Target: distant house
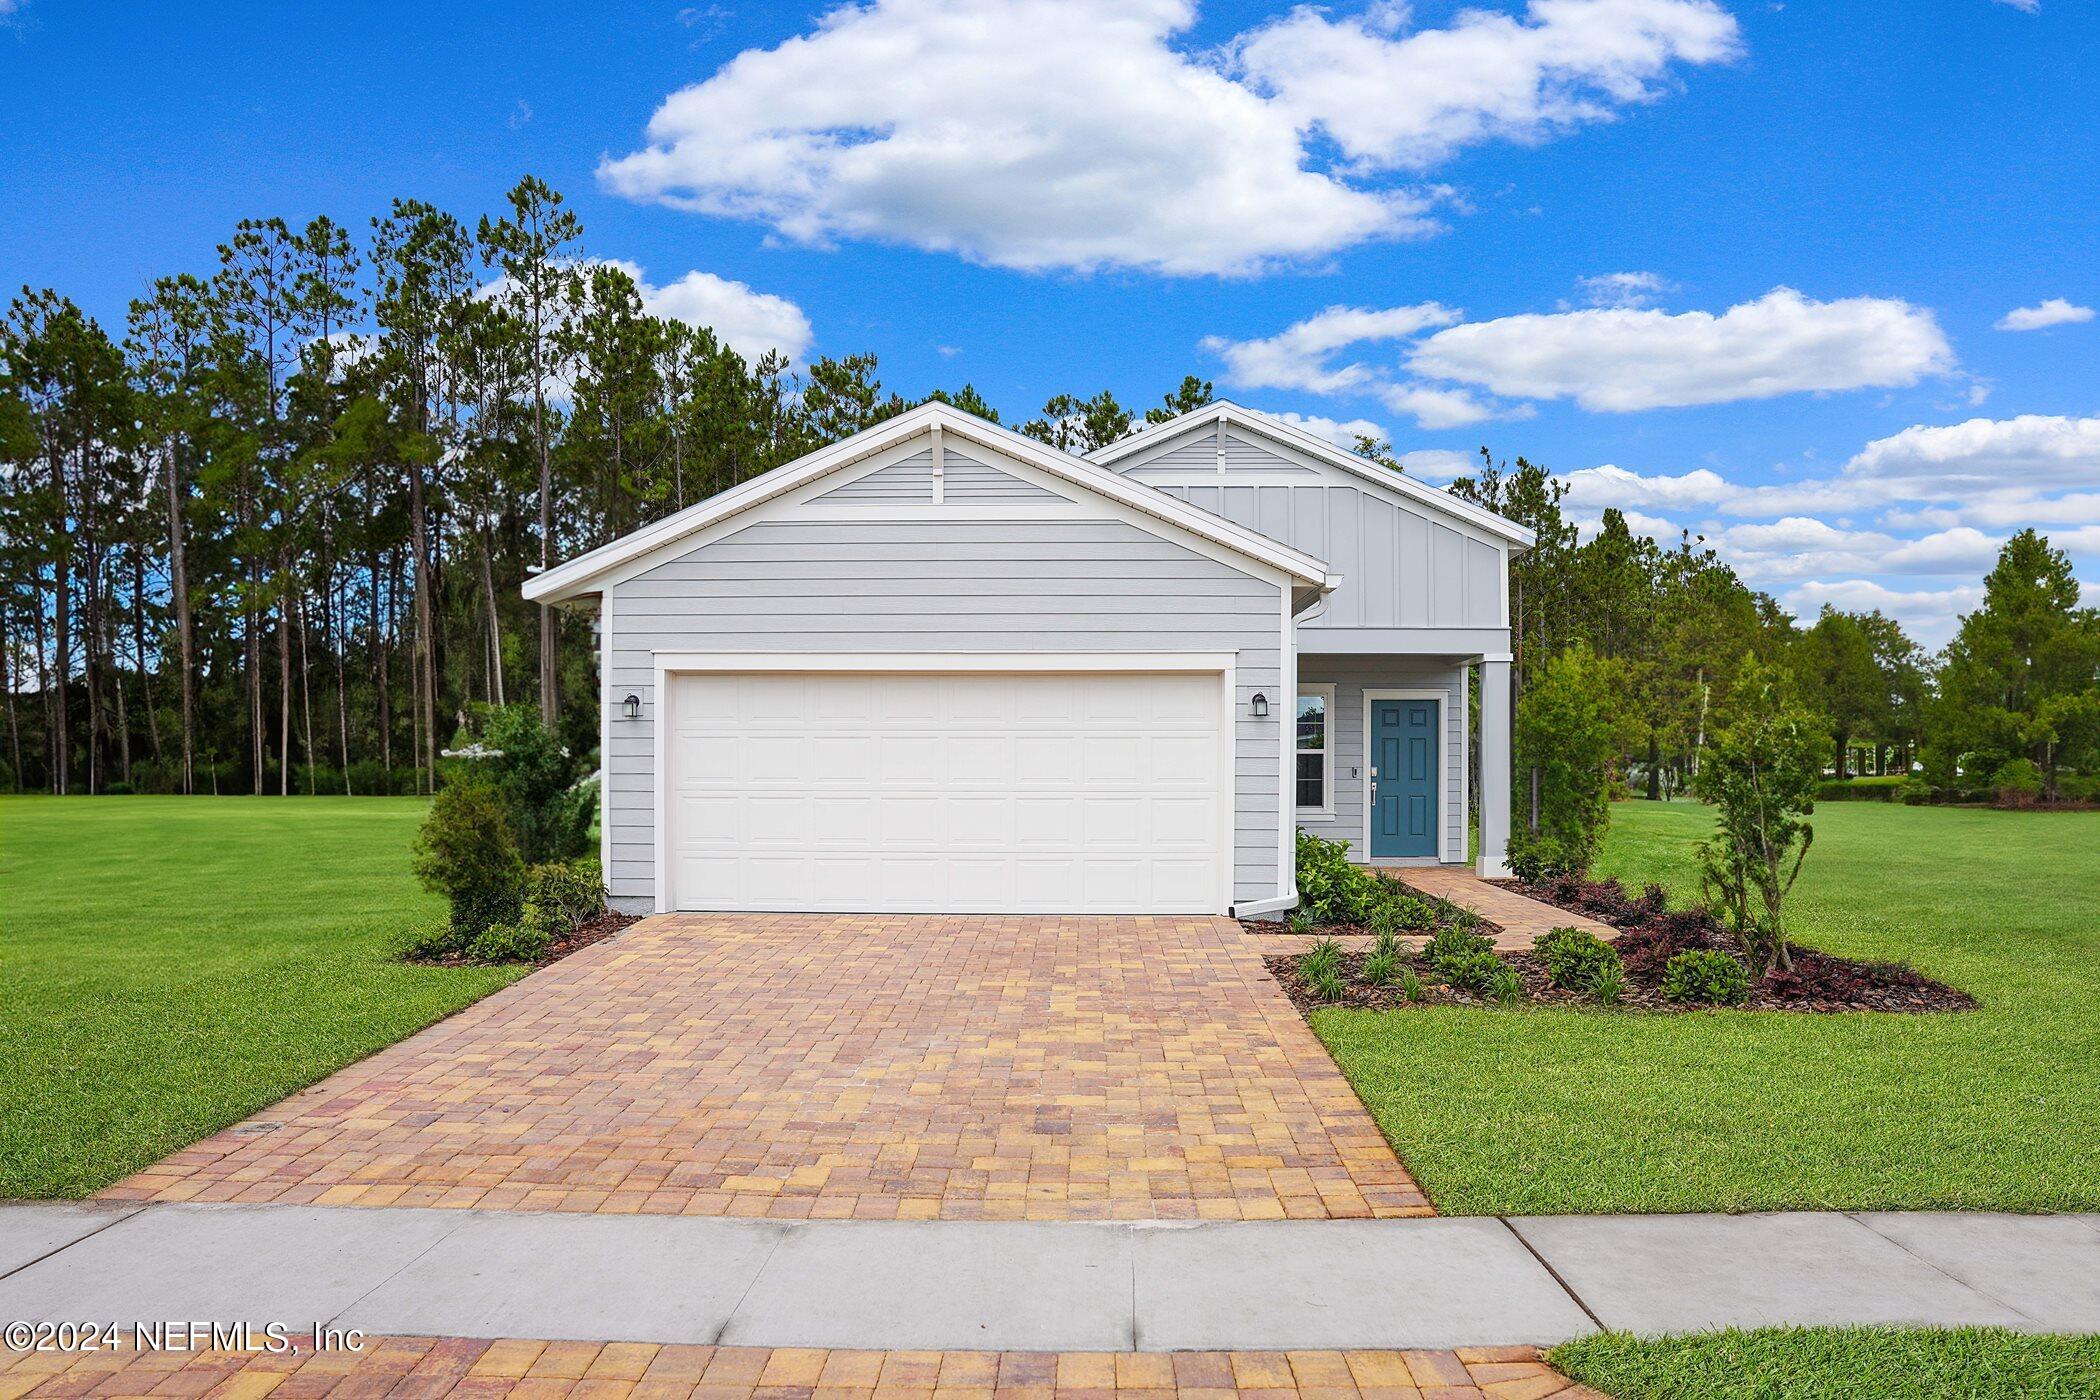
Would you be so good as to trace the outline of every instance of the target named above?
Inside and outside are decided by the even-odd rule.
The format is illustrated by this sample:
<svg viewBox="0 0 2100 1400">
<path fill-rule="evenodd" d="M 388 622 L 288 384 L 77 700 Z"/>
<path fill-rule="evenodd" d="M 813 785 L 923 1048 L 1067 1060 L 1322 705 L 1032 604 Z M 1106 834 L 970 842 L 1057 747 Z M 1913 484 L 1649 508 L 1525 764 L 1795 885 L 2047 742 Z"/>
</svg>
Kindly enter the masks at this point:
<svg viewBox="0 0 2100 1400">
<path fill-rule="evenodd" d="M 1469 784 L 1479 765 L 1478 869 L 1501 873 L 1510 818 L 1508 557 L 1531 543 L 1522 527 L 1229 402 L 1213 404 L 1078 458 L 934 402 L 795 461 L 532 579 L 527 597 L 597 610 L 601 653 L 605 870 L 613 897 L 627 909 L 1266 914 L 1294 905 L 1294 830 L 1350 841 L 1355 859 L 1394 864 L 1467 862 Z M 1479 724 L 1468 718 L 1468 671 L 1480 671 Z"/>
</svg>

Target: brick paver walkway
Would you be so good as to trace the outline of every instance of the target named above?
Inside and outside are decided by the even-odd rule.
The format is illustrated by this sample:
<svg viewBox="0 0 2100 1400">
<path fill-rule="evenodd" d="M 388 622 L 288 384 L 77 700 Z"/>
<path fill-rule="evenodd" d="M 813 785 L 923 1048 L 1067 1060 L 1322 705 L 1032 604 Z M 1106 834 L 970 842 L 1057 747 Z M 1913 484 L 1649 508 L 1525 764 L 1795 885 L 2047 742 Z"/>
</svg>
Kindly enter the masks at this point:
<svg viewBox="0 0 2100 1400">
<path fill-rule="evenodd" d="M 1572 926 L 1585 929 L 1609 940 L 1620 931 L 1595 919 L 1558 908 L 1483 879 L 1460 867 L 1410 867 L 1386 873 L 1396 875 L 1402 882 L 1422 892 L 1450 900 L 1501 927 L 1495 943 L 1501 950 L 1529 950 L 1535 936 L 1556 927 Z"/>
<path fill-rule="evenodd" d="M 1546 1366 L 1531 1347 L 1435 1352 L 1028 1353 L 832 1351 L 400 1337 L 365 1339 L 361 1351 L 295 1352 L 279 1355 L 217 1351 L 0 1352 L 0 1399 L 73 1396 L 341 1397 L 357 1396 L 624 1397 L 653 1400 L 1116 1400 L 1516 1400 L 1595 1396 Z"/>
<path fill-rule="evenodd" d="M 1246 1219 L 1429 1215 L 1428 1203 L 1235 922 L 1220 918 L 1002 918 L 766 915 L 655 917 L 561 962 L 108 1189 L 109 1198 L 840 1218 L 1061 1219 Z"/>
</svg>

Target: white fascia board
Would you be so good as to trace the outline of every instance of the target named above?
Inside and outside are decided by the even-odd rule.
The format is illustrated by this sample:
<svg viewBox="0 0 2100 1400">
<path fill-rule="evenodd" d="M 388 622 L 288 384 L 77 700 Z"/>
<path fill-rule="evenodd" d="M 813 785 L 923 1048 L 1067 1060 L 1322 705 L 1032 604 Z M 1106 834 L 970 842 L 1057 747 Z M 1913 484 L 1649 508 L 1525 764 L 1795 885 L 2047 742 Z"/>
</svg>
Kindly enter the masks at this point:
<svg viewBox="0 0 2100 1400">
<path fill-rule="evenodd" d="M 934 401 L 773 470 L 527 580 L 522 592 L 530 600 L 558 603 L 594 591 L 597 582 L 623 565 L 940 425 L 944 435 L 976 443 L 1130 508 L 1164 521 L 1323 590 L 1333 587 L 1325 562 L 1092 462 L 1088 462 Z"/>
<path fill-rule="evenodd" d="M 1348 473 L 1400 499 L 1447 513 L 1509 542 L 1518 549 L 1528 549 L 1535 541 L 1534 532 L 1486 509 L 1382 467 L 1378 467 L 1320 437 L 1275 418 L 1224 400 L 1218 401 L 1140 431 L 1089 453 L 1088 460 L 1104 466 L 1219 421 L 1264 435 Z"/>
</svg>

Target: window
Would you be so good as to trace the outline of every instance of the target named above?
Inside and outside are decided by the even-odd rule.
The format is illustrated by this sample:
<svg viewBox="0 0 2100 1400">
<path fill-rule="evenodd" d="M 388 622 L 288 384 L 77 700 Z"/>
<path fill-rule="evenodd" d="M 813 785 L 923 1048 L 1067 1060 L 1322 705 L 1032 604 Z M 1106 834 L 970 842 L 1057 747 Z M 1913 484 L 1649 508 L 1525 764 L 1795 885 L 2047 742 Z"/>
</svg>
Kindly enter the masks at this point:
<svg viewBox="0 0 2100 1400">
<path fill-rule="evenodd" d="M 1331 808 L 1332 763 L 1331 730 L 1334 690 L 1333 686 L 1312 686 L 1301 689 L 1297 695 L 1294 751 L 1295 773 L 1295 806 L 1301 814 L 1328 814 Z"/>
</svg>

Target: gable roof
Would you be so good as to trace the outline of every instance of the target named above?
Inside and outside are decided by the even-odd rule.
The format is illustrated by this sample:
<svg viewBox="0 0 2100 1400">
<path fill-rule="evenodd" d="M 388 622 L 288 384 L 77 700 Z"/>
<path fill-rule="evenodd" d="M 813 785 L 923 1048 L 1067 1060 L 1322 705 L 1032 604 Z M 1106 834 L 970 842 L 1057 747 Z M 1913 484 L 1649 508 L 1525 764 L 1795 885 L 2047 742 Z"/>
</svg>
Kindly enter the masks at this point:
<svg viewBox="0 0 2100 1400">
<path fill-rule="evenodd" d="M 1484 508 L 1369 461 L 1322 438 L 1271 416 L 1221 399 L 1089 452 L 1088 460 L 1106 466 L 1154 446 L 1220 421 L 1272 440 L 1354 476 L 1402 502 L 1439 511 L 1503 539 L 1518 549 L 1528 549 L 1534 542 L 1534 532 Z"/>
<path fill-rule="evenodd" d="M 1090 492 L 1152 516 L 1323 590 L 1333 587 L 1326 563 L 1172 495 L 934 400 L 772 470 L 524 581 L 525 598 L 554 604 L 599 591 L 603 578 L 633 561 L 933 429 L 1002 453 Z"/>
</svg>

